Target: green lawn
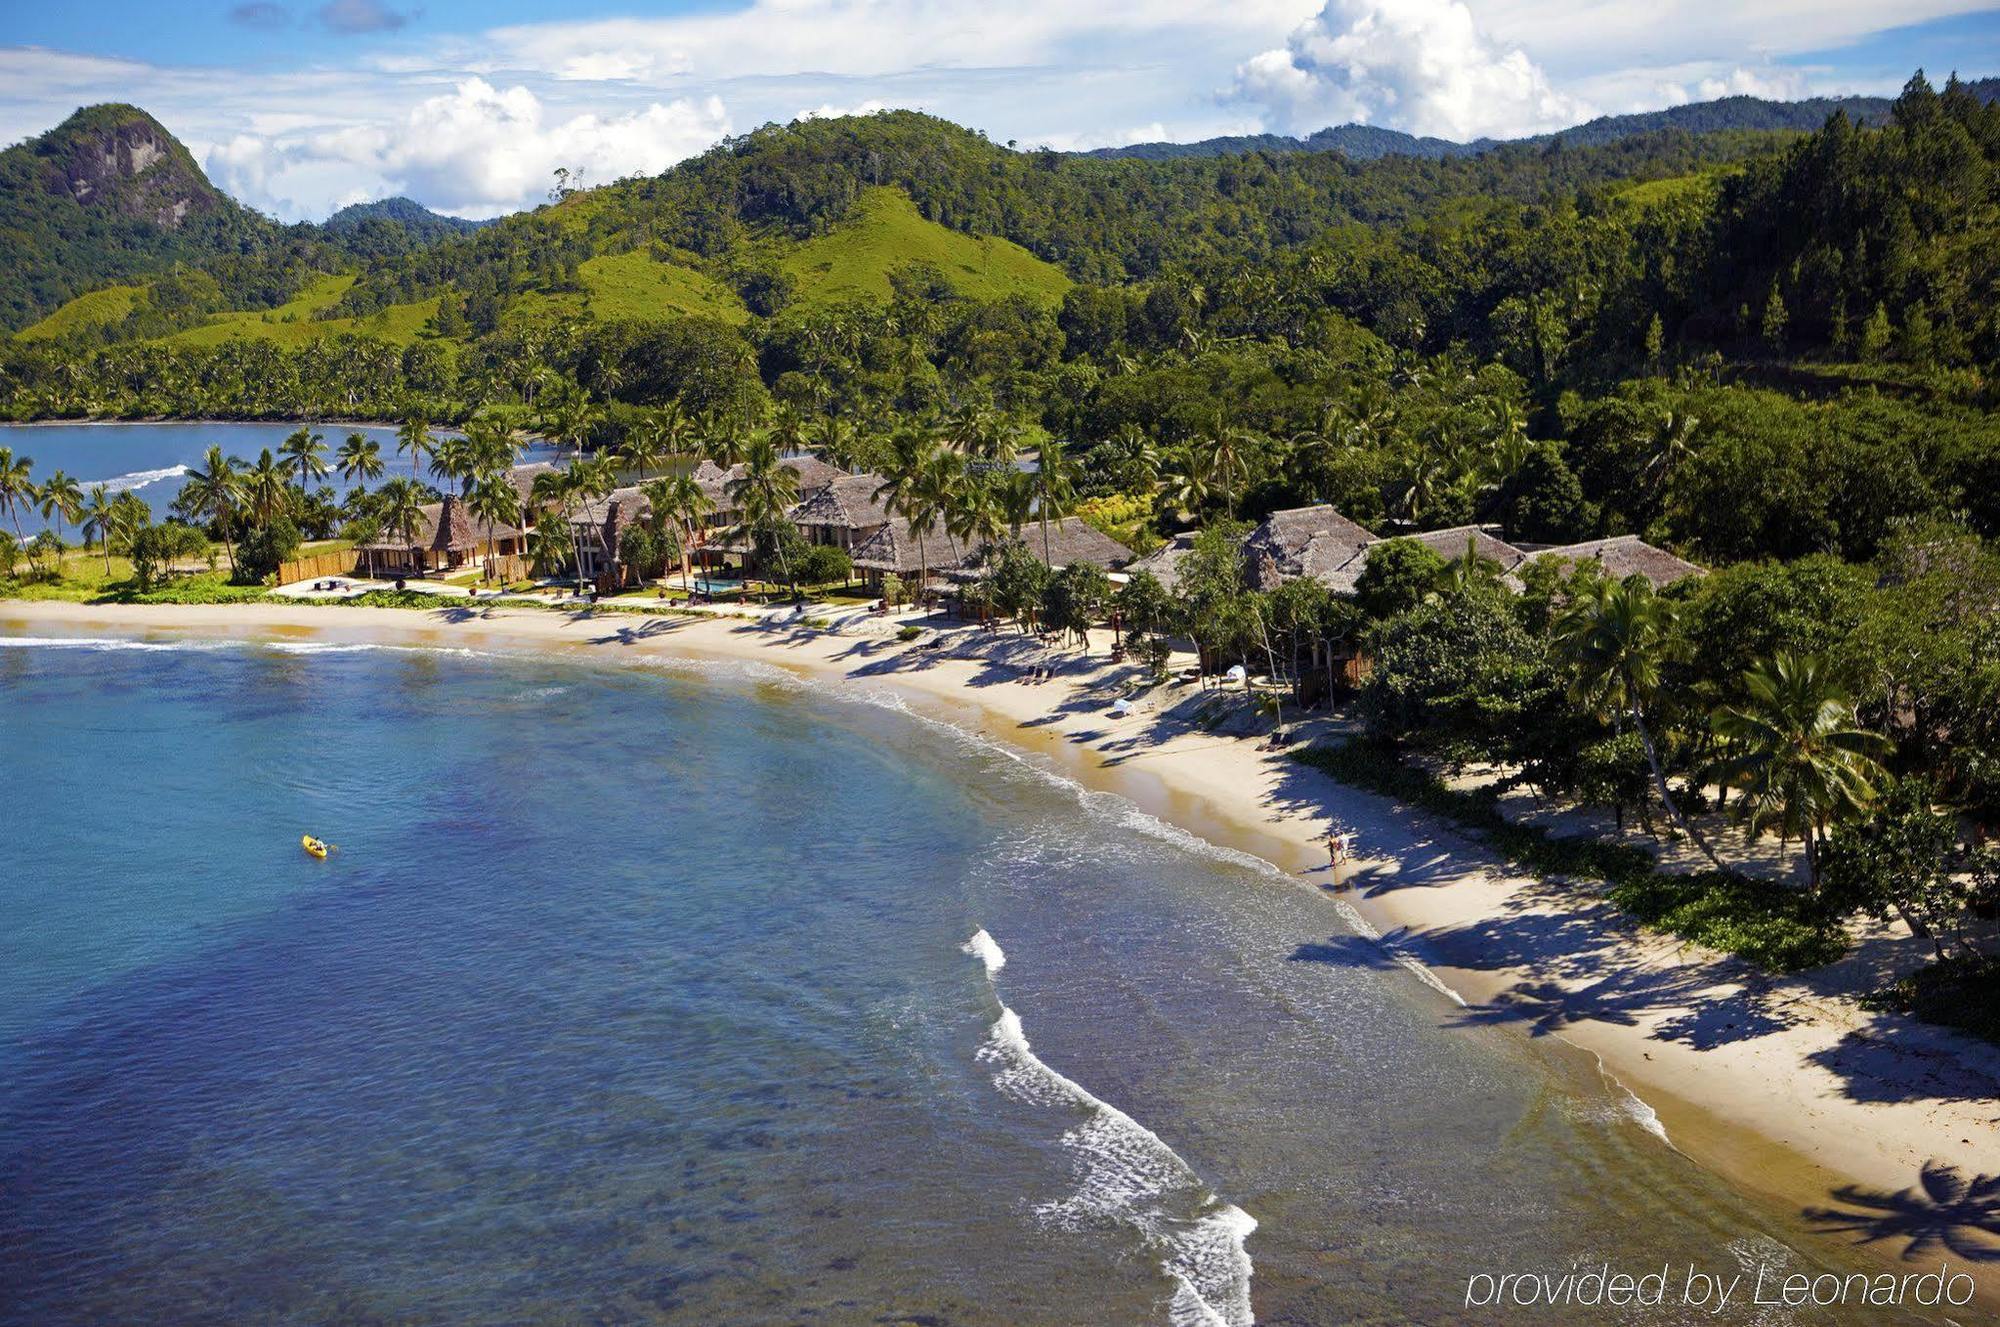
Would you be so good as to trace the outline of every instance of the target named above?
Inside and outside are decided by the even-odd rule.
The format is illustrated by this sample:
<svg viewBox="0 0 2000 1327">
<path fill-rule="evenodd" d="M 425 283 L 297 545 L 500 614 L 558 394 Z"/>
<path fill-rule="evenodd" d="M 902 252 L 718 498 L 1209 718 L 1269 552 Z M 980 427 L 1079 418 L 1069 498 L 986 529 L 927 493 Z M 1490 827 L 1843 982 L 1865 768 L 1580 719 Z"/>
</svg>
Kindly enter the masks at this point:
<svg viewBox="0 0 2000 1327">
<path fill-rule="evenodd" d="M 292 300 L 272 310 L 231 312 L 217 315 L 208 322 L 161 339 L 171 344 L 211 346 L 235 339 L 261 339 L 294 349 L 316 339 L 343 332 L 372 336 L 405 346 L 414 342 L 438 306 L 436 298 L 390 306 L 367 317 L 317 320 L 312 315 L 335 304 L 357 278 L 352 274 L 336 274 L 318 279 Z"/>
<path fill-rule="evenodd" d="M 1044 303 L 1057 303 L 1072 283 L 1062 271 L 1006 239 L 968 236 L 924 218 L 907 195 L 891 187 L 866 189 L 851 215 L 826 235 L 792 245 L 770 237 L 758 243 L 769 248 L 779 267 L 794 283 L 794 300 L 806 304 L 825 304 L 858 297 L 886 300 L 891 295 L 889 272 L 906 263 L 926 263 L 937 267 L 960 295 L 991 300 L 1021 293 Z"/>
</svg>

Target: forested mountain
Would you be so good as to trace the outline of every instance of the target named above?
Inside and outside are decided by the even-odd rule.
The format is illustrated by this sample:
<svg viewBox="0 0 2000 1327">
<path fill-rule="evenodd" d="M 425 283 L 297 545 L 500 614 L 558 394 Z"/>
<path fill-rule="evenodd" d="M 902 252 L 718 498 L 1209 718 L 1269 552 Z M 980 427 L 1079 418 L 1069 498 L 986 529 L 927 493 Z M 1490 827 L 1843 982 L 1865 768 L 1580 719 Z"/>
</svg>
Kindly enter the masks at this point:
<svg viewBox="0 0 2000 1327">
<path fill-rule="evenodd" d="M 1893 104 L 1890 98 L 1859 96 L 1810 98 L 1788 102 L 1745 96 L 1734 96 L 1648 112 L 1600 117 L 1567 129 L 1516 140 L 1479 139 L 1465 142 L 1410 135 L 1401 131 L 1357 123 L 1325 128 L 1304 137 L 1276 134 L 1219 137 L 1191 142 L 1152 142 L 1090 150 L 1082 156 L 1160 160 L 1267 152 L 1333 151 L 1357 160 L 1371 160 L 1391 154 L 1430 158 L 1471 155 L 1491 149 L 1507 141 L 1536 145 L 1560 139 L 1568 146 L 1599 146 L 1629 136 L 1671 129 L 1700 134 L 1731 130 L 1808 132 L 1818 128 L 1838 110 L 1856 124 L 1871 125 L 1885 121 Z M 1966 84 L 1968 92 L 1984 101 L 2000 100 L 2000 78 L 1989 78 Z"/>
<path fill-rule="evenodd" d="M 398 254 L 448 238 L 473 232 L 492 223 L 436 213 L 407 197 L 396 196 L 371 202 L 347 205 L 329 216 L 319 228 L 330 241 L 359 257 L 376 258 Z"/>
<path fill-rule="evenodd" d="M 271 243 L 279 228 L 214 189 L 184 146 L 141 109 L 123 104 L 85 108 L 45 134 L 0 153 L 0 327 L 17 328 L 101 283 L 161 271 L 180 261 L 205 261 L 239 246 Z"/>
</svg>

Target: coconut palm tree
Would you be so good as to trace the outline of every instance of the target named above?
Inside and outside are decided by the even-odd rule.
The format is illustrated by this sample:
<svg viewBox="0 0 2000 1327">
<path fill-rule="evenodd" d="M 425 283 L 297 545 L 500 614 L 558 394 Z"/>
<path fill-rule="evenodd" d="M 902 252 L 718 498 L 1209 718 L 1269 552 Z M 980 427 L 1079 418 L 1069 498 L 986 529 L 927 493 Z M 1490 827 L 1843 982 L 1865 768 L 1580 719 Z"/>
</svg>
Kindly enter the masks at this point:
<svg viewBox="0 0 2000 1327">
<path fill-rule="evenodd" d="M 107 579 L 110 575 L 111 537 L 119 512 L 116 501 L 109 493 L 105 485 L 100 483 L 91 487 L 81 507 L 80 514 L 86 549 L 93 539 L 101 541 Z"/>
<path fill-rule="evenodd" d="M 1603 583 L 1591 594 L 1578 599 L 1557 625 L 1557 653 L 1574 671 L 1571 696 L 1603 717 L 1629 717 L 1642 744 L 1657 792 L 1671 819 L 1719 870 L 1727 870 L 1707 841 L 1684 817 L 1670 791 L 1646 713 L 1661 689 L 1661 667 L 1665 660 L 1675 616 L 1674 605 L 1659 597 L 1645 577 L 1635 574 L 1622 581 Z"/>
<path fill-rule="evenodd" d="M 430 432 L 431 424 L 422 415 L 412 413 L 397 429 L 397 454 L 409 454 L 411 465 L 411 479 L 414 484 L 418 476 L 420 462 L 433 453 L 436 444 Z"/>
<path fill-rule="evenodd" d="M 406 548 L 414 545 L 416 529 L 422 518 L 422 491 L 416 480 L 398 477 L 385 483 L 379 493 L 381 520 L 385 528 L 398 534 Z"/>
<path fill-rule="evenodd" d="M 232 527 L 244 496 L 240 462 L 232 457 L 226 457 L 219 446 L 211 445 L 207 450 L 201 467 L 190 470 L 184 480 L 182 499 L 192 511 L 218 524 L 222 531 L 233 577 L 236 571 L 233 549 Z"/>
<path fill-rule="evenodd" d="M 618 453 L 621 464 L 634 470 L 638 481 L 642 486 L 647 482 L 649 470 L 662 467 L 678 448 L 672 424 L 664 411 L 653 410 L 645 413 L 627 432 Z"/>
<path fill-rule="evenodd" d="M 503 475 L 489 474 L 475 481 L 466 500 L 468 510 L 474 519 L 486 526 L 488 557 L 487 569 L 489 576 L 496 559 L 496 526 L 501 523 L 516 524 L 520 515 L 519 495 L 513 485 Z"/>
<path fill-rule="evenodd" d="M 969 555 L 977 549 L 995 544 L 1009 533 L 1007 514 L 1000 497 L 999 486 L 991 475 L 969 474 L 959 487 L 954 505 L 946 514 L 947 531 L 963 543 Z"/>
<path fill-rule="evenodd" d="M 1036 502 L 1036 476 L 1028 471 L 1010 470 L 998 475 L 993 486 L 995 499 L 1009 536 L 1018 540 L 1025 525 L 1033 518 Z"/>
<path fill-rule="evenodd" d="M 1241 488 L 1247 482 L 1249 470 L 1249 454 L 1256 441 L 1255 435 L 1246 430 L 1225 425 L 1219 413 L 1210 432 L 1196 443 L 1202 453 L 1205 473 L 1211 486 L 1222 498 L 1226 513 L 1233 518 Z"/>
<path fill-rule="evenodd" d="M 600 555 L 600 564 L 608 564 L 616 550 L 605 546 L 602 522 L 597 515 L 596 503 L 609 496 L 616 486 L 615 462 L 607 454 L 588 458 L 578 458 L 563 472 L 576 505 L 570 510 L 580 510 L 585 519 L 583 524 Z M 577 552 L 578 592 L 583 590 L 583 563 L 581 557 L 582 543 L 579 535 Z"/>
<path fill-rule="evenodd" d="M 473 469 L 477 475 L 490 476 L 504 473 L 516 465 L 520 452 L 520 443 L 516 432 L 502 421 L 489 417 L 474 417 L 465 424 L 464 429 Z"/>
<path fill-rule="evenodd" d="M 73 523 L 78 520 L 82 506 L 82 492 L 78 480 L 58 468 L 41 487 L 37 496 L 37 506 L 44 518 L 54 522 L 59 540 L 64 522 Z"/>
<path fill-rule="evenodd" d="M 379 442 L 357 431 L 350 433 L 337 454 L 336 461 L 340 474 L 351 483 L 365 483 L 380 477 L 384 469 Z"/>
<path fill-rule="evenodd" d="M 1059 522 L 1074 499 L 1079 472 L 1076 463 L 1060 440 L 1050 438 L 1038 449 L 1038 464 L 1034 474 L 1035 493 L 1044 548 L 1044 563 L 1052 557 L 1049 524 L 1052 514 Z"/>
<path fill-rule="evenodd" d="M 1824 657 L 1783 654 L 1758 662 L 1743 675 L 1744 699 L 1719 708 L 1711 717 L 1712 729 L 1735 749 L 1715 770 L 1721 780 L 1744 791 L 1737 812 L 1753 836 L 1774 827 L 1784 839 L 1797 835 L 1804 843 L 1810 888 L 1818 893 L 1822 850 L 1832 824 L 1860 815 L 1876 798 L 1877 782 L 1886 774 L 1880 761 L 1890 748 L 1886 738 L 1857 726 L 1854 703 L 1844 694 Z"/>
<path fill-rule="evenodd" d="M 461 499 L 469 494 L 473 481 L 480 469 L 479 458 L 474 444 L 466 436 L 448 436 L 437 440 L 432 452 L 429 470 L 434 479 L 458 483 Z"/>
<path fill-rule="evenodd" d="M 775 444 L 767 437 L 752 440 L 744 446 L 740 473 L 728 482 L 725 492 L 741 515 L 744 529 L 765 532 L 776 546 L 782 568 L 788 584 L 792 580 L 782 531 L 789 522 L 789 513 L 799 499 L 799 479 L 797 470 L 784 464 Z"/>
<path fill-rule="evenodd" d="M 0 508 L 7 512 L 14 526 L 17 543 L 24 547 L 26 543 L 19 521 L 20 506 L 33 501 L 34 487 L 31 476 L 33 460 L 25 456 L 17 458 L 11 448 L 0 446 Z"/>
<path fill-rule="evenodd" d="M 565 383 L 545 393 L 537 427 L 541 434 L 552 442 L 571 448 L 575 458 L 581 459 L 586 441 L 590 440 L 602 415 L 601 409 L 591 403 L 582 389 L 573 383 Z"/>
<path fill-rule="evenodd" d="M 330 474 L 323 435 L 301 426 L 281 443 L 279 450 L 287 476 L 305 490 L 314 481 L 325 479 Z"/>
<path fill-rule="evenodd" d="M 1191 446 L 1183 445 L 1171 449 L 1165 459 L 1160 497 L 1172 514 L 1179 514 L 1191 518 L 1198 516 L 1212 495 L 1206 465 L 1202 454 Z"/>
<path fill-rule="evenodd" d="M 707 515 L 714 511 L 714 503 L 690 474 L 684 472 L 667 476 L 647 484 L 643 490 L 650 504 L 655 522 L 671 523 L 676 530 L 684 592 L 690 591 L 691 551 L 698 531 Z"/>
<path fill-rule="evenodd" d="M 273 518 L 290 513 L 294 502 L 294 495 L 289 485 L 285 468 L 274 456 L 270 449 L 263 449 L 256 464 L 248 468 L 244 475 L 244 505 L 260 527 L 267 526 Z"/>
</svg>

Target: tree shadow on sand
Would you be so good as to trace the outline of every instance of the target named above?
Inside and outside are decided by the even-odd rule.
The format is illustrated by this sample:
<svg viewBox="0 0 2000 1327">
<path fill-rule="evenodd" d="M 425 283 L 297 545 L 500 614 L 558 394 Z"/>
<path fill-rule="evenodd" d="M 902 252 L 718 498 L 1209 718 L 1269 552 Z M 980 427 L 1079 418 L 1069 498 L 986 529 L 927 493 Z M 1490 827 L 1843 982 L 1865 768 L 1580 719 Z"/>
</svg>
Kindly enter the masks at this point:
<svg viewBox="0 0 2000 1327">
<path fill-rule="evenodd" d="M 1922 1166 L 1918 1185 L 1891 1192 L 1849 1185 L 1833 1190 L 1831 1197 L 1844 1208 L 1806 1208 L 1804 1216 L 1831 1234 L 1852 1234 L 1861 1245 L 1904 1239 L 1903 1260 L 1913 1260 L 1941 1249 L 1968 1262 L 2000 1262 L 2000 1175 L 1965 1177 L 1954 1166 L 1935 1159 Z"/>
</svg>

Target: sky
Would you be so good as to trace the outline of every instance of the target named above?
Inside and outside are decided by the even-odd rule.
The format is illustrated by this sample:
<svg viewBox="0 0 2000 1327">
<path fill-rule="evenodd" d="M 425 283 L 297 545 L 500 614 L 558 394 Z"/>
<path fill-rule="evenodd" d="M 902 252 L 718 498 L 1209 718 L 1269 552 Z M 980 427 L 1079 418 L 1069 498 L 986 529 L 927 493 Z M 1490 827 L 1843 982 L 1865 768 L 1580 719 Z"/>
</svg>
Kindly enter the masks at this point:
<svg viewBox="0 0 2000 1327">
<path fill-rule="evenodd" d="M 80 105 L 117 100 L 141 105 L 186 142 L 216 183 L 246 203 L 283 220 L 319 219 L 348 203 L 403 193 L 441 212 L 487 218 L 541 202 L 559 166 L 597 183 L 662 170 L 732 134 L 801 117 L 907 107 L 941 115 L 1003 142 L 1068 149 L 1268 131 L 1299 134 L 1357 121 L 1454 139 L 1530 135 L 1592 118 L 1739 93 L 1776 97 L 1894 92 L 1916 67 L 1974 77 L 2000 73 L 2000 4 L 1993 0 L 1172 0 L 726 0 L 614 5 L 568 0 L 0 0 L 0 143 L 49 129 Z"/>
</svg>

